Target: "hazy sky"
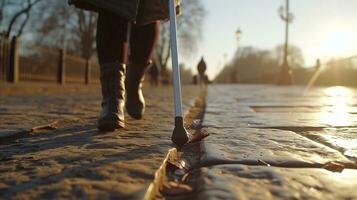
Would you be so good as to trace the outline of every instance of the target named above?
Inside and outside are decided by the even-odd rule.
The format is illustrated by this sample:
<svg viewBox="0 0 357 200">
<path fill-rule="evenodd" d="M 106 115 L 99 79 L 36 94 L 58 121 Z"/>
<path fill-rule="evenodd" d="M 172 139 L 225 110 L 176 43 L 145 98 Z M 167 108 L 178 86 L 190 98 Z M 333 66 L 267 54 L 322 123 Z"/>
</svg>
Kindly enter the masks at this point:
<svg viewBox="0 0 357 200">
<path fill-rule="evenodd" d="M 222 69 L 224 61 L 229 61 L 234 53 L 238 44 L 234 33 L 239 27 L 242 31 L 241 39 L 239 43 L 240 46 L 253 46 L 265 49 L 271 49 L 284 42 L 284 27 L 282 22 L 278 16 L 278 9 L 286 0 L 201 0 L 205 5 L 208 12 L 203 31 L 204 36 L 196 56 L 185 60 L 189 66 L 195 67 L 201 56 L 205 56 L 209 68 L 208 73 L 211 78 L 213 77 Z M 295 19 L 291 27 L 290 42 L 303 50 L 306 65 L 310 66 L 314 65 L 316 59 L 321 58 L 323 62 L 332 56 L 339 57 L 348 56 L 357 54 L 357 0 L 291 0 L 290 7 L 295 16 Z"/>
</svg>

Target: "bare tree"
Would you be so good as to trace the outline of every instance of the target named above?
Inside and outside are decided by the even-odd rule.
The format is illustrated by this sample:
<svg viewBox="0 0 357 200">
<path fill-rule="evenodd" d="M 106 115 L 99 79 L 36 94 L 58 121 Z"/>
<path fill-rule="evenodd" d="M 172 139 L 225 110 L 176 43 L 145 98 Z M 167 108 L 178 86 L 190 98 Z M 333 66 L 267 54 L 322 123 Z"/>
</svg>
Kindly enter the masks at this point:
<svg viewBox="0 0 357 200">
<path fill-rule="evenodd" d="M 97 19 L 98 19 L 96 14 L 92 12 L 86 12 L 82 10 L 76 10 L 75 12 L 78 24 L 77 26 L 73 27 L 73 30 L 77 39 L 74 42 L 75 45 L 79 50 L 80 48 L 81 56 L 87 59 L 91 58 L 94 53 L 96 49 L 96 45 L 95 44 L 96 40 L 95 36 L 96 32 Z"/>
<path fill-rule="evenodd" d="M 290 44 L 287 50 L 287 61 L 291 67 L 296 68 L 302 67 L 304 64 L 304 60 L 302 50 L 298 47 Z M 285 52 L 285 47 L 284 45 L 280 45 L 275 48 L 275 53 L 278 61 L 284 60 Z"/>
<path fill-rule="evenodd" d="M 4 11 L 7 1 L 5 0 L 1 0 L 0 3 L 0 27 L 1 27 L 4 17 Z"/>
<path fill-rule="evenodd" d="M 197 48 L 199 40 L 202 35 L 202 26 L 206 12 L 202 3 L 201 0 L 191 0 L 189 1 L 184 1 L 182 5 L 182 9 L 183 13 L 178 19 L 177 23 L 178 31 L 178 37 L 180 45 L 180 49 L 184 56 L 188 56 L 192 54 Z M 160 66 L 163 73 L 166 73 L 168 62 L 170 58 L 170 45 L 169 24 L 163 22 L 161 27 L 160 34 L 160 38 L 156 50 L 155 58 Z"/>
<path fill-rule="evenodd" d="M 70 28 L 72 23 L 77 23 L 71 20 L 73 13 L 74 12 L 72 8 L 68 7 L 66 1 L 46 0 L 50 2 L 40 4 L 37 8 L 36 11 L 38 10 L 38 14 L 32 21 L 32 26 L 35 30 L 34 36 L 37 38 L 35 42 L 41 45 L 51 47 L 57 48 L 61 48 L 65 46 L 67 42 L 67 38 L 71 36 L 71 32 Z"/>
<path fill-rule="evenodd" d="M 25 16 L 24 18 L 18 27 L 17 32 L 14 34 L 17 36 L 21 36 L 23 32 L 24 28 L 28 22 L 30 17 L 30 13 L 34 6 L 43 0 L 27 0 L 25 1 L 9 2 L 10 3 L 17 7 L 20 7 L 20 10 L 19 10 L 13 14 L 14 15 L 10 18 L 6 33 L 9 37 L 10 36 L 14 30 L 15 25 L 18 20 L 24 15 Z M 6 6 L 7 1 L 3 0 L 1 3 L 2 8 L 0 9 L 4 9 L 5 4 Z"/>
<path fill-rule="evenodd" d="M 68 6 L 66 1 L 50 0 L 52 5 L 45 4 L 41 5 L 46 8 L 41 9 L 47 11 L 38 17 L 42 19 L 37 28 L 38 30 L 38 37 L 37 42 L 43 45 L 51 47 L 60 48 L 65 47 L 69 51 L 82 57 L 88 59 L 92 57 L 95 52 L 96 47 L 95 44 L 95 39 L 97 19 L 97 14 L 95 13 L 81 10 Z"/>
<path fill-rule="evenodd" d="M 277 74 L 279 70 L 279 60 L 275 53 L 275 50 L 273 51 L 261 49 L 250 46 L 246 47 L 240 47 L 233 58 L 229 65 L 224 67 L 220 73 L 217 76 L 215 81 L 219 83 L 269 83 L 267 82 L 273 83 Z"/>
</svg>

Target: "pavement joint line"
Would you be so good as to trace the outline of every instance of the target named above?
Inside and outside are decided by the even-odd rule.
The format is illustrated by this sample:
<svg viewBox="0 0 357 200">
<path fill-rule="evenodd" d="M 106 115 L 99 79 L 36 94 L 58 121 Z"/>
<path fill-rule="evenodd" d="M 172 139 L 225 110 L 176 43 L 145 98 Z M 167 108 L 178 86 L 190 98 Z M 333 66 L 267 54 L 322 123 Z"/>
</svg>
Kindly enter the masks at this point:
<svg viewBox="0 0 357 200">
<path fill-rule="evenodd" d="M 316 140 L 314 139 L 321 137 L 317 135 L 304 134 L 304 133 L 309 132 L 317 131 L 321 131 L 325 129 L 332 128 L 336 129 L 351 128 L 357 128 L 356 126 L 341 126 L 339 127 L 271 127 L 267 128 L 263 127 L 264 128 L 257 128 L 260 129 L 274 129 L 281 130 L 290 131 L 301 136 L 306 138 L 312 141 L 320 144 L 326 146 L 324 147 L 330 148 L 339 152 L 346 158 L 352 161 L 353 162 L 357 163 L 357 159 L 353 157 L 351 157 L 344 155 L 344 149 L 341 147 L 335 146 L 330 143 L 326 142 L 325 142 L 322 140 Z"/>
<path fill-rule="evenodd" d="M 148 200 L 155 199 L 156 196 L 160 194 L 160 190 L 162 186 L 168 179 L 166 171 L 167 169 L 168 161 L 171 160 L 175 160 L 179 159 L 178 153 L 178 149 L 176 147 L 172 147 L 174 148 L 169 149 L 162 163 L 155 173 L 153 181 L 151 182 L 146 191 L 145 195 L 143 199 Z M 190 128 L 193 123 L 195 119 L 192 115 L 196 116 L 200 116 L 201 123 L 205 112 L 206 95 L 206 88 L 201 89 L 200 93 L 192 103 L 190 108 L 189 109 L 185 111 L 184 118 L 185 127 Z M 198 108 L 200 113 L 196 113 L 195 114 L 195 109 L 197 111 Z"/>
<path fill-rule="evenodd" d="M 332 164 L 339 164 L 343 165 L 345 170 L 346 169 L 357 170 L 357 165 L 355 164 L 344 163 L 338 162 L 329 162 L 322 164 L 312 164 L 300 163 L 302 164 L 301 166 L 284 164 L 282 165 L 271 163 L 268 162 L 260 159 L 257 159 L 259 160 L 249 162 L 247 161 L 218 161 L 211 164 L 204 164 L 199 166 L 199 168 L 206 167 L 210 167 L 219 165 L 223 165 L 236 164 L 250 166 L 259 166 L 274 167 L 278 168 L 297 169 L 324 169 L 330 171 L 332 171 L 325 168 Z"/>
<path fill-rule="evenodd" d="M 301 132 L 308 131 L 318 131 L 329 128 L 343 129 L 344 128 L 357 128 L 357 126 L 299 126 L 274 126 L 270 127 L 251 127 L 249 128 L 264 129 L 273 129 L 284 130 L 296 132 L 295 131 Z M 301 129 L 305 129 L 306 130 L 301 130 Z"/>
</svg>

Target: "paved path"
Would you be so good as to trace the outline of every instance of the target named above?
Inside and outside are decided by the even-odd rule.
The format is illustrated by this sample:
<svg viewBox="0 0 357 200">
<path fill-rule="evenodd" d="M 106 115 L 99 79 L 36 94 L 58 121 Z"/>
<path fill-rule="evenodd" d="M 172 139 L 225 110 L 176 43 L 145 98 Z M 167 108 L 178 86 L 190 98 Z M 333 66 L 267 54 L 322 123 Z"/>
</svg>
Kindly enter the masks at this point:
<svg viewBox="0 0 357 200">
<path fill-rule="evenodd" d="M 306 93 L 299 87 L 285 87 L 250 85 L 219 85 L 209 87 L 204 125 L 211 135 L 202 143 L 200 163 L 201 167 L 194 171 L 197 183 L 196 188 L 196 199 L 202 199 L 357 199 L 357 137 L 357 90 L 343 87 L 323 88 L 316 88 Z"/>
<path fill-rule="evenodd" d="M 199 161 L 184 179 L 195 189 L 187 196 L 164 197 L 168 199 L 342 199 L 357 199 L 357 109 L 357 90 L 343 87 L 323 88 L 315 88 L 305 94 L 302 87 L 282 87 L 254 85 L 211 85 L 208 90 L 207 105 L 203 125 L 211 135 L 199 144 Z M 9 141 L 0 142 L 0 197 L 6 198 L 11 196 L 15 199 L 66 198 L 103 199 L 112 198 L 125 199 L 137 197 L 153 178 L 154 173 L 160 165 L 171 144 L 169 140 L 172 129 L 172 114 L 171 88 L 151 89 L 146 95 L 148 100 L 148 109 L 144 121 L 135 121 L 128 118 L 128 129 L 106 134 L 99 134 L 94 125 L 99 109 L 100 96 L 91 89 L 81 93 L 74 93 L 70 90 L 60 95 L 50 93 L 46 95 L 8 95 L 0 97 L 0 135 L 12 134 L 14 131 L 23 134 L 19 128 L 27 130 L 34 126 L 58 121 L 59 128 L 28 133 L 22 138 L 13 138 Z M 185 87 L 183 92 L 185 109 L 189 107 L 198 93 L 196 88 Z"/>
<path fill-rule="evenodd" d="M 127 116 L 127 129 L 105 134 L 99 133 L 94 125 L 100 108 L 100 101 L 99 88 L 87 88 L 84 93 L 79 89 L 52 86 L 50 90 L 46 89 L 33 91 L 30 87 L 26 89 L 26 95 L 19 95 L 21 88 L 16 89 L 17 95 L 11 95 L 11 90 L 7 90 L 0 97 L 0 138 L 15 133 L 20 133 L 20 137 L 10 138 L 0 143 L 0 198 L 27 199 L 56 199 L 60 198 L 97 199 L 106 199 L 110 198 L 125 199 L 142 195 L 140 194 L 152 180 L 155 172 L 161 164 L 171 144 L 170 138 L 172 130 L 173 118 L 172 89 L 168 87 L 146 90 L 147 112 L 144 119 L 140 121 L 136 121 Z M 196 87 L 187 86 L 183 88 L 184 109 L 186 110 L 190 107 L 198 93 Z M 26 131 L 33 127 L 51 123 L 57 121 L 59 128 L 52 130 L 43 130 L 30 133 Z M 63 94 L 55 94 L 59 92 Z"/>
</svg>

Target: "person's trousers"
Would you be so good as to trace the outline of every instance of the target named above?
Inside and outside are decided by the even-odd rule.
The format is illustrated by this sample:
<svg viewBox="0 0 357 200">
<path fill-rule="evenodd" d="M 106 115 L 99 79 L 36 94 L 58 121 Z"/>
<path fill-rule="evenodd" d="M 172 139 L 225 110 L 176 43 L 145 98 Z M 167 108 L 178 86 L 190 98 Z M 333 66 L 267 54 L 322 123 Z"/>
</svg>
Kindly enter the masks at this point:
<svg viewBox="0 0 357 200">
<path fill-rule="evenodd" d="M 129 62 L 139 63 L 144 65 L 149 63 L 159 35 L 159 21 L 154 22 L 146 25 L 137 25 L 129 22 L 119 16 L 105 12 L 100 12 L 99 15 L 97 27 L 97 34 L 96 39 L 97 45 L 98 59 L 100 64 L 114 63 L 118 62 L 119 63 L 127 64 L 129 58 Z"/>
</svg>

